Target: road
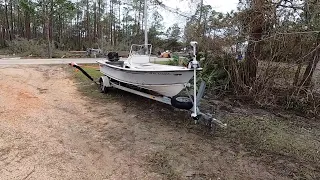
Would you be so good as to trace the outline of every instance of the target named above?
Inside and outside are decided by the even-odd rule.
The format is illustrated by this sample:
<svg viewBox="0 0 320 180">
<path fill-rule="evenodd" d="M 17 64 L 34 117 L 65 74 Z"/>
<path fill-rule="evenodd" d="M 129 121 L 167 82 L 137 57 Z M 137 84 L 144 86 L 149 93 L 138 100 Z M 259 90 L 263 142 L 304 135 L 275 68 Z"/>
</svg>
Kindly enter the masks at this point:
<svg viewBox="0 0 320 180">
<path fill-rule="evenodd" d="M 20 64 L 23 65 L 42 64 L 67 64 L 71 62 L 75 62 L 79 64 L 88 63 L 96 63 L 97 60 L 105 60 L 105 58 L 63 58 L 45 59 L 28 59 L 10 58 L 6 58 L 4 59 L 0 59 L 0 65 L 16 65 Z"/>
<path fill-rule="evenodd" d="M 0 65 L 25 65 L 44 64 L 42 65 L 49 64 L 67 64 L 71 62 L 75 62 L 79 64 L 96 63 L 96 61 L 101 60 L 106 60 L 106 58 L 61 58 L 43 59 L 29 59 L 11 58 L 4 58 L 0 59 Z M 167 61 L 170 59 L 166 58 L 155 58 L 151 57 L 151 62 L 160 61 Z M 121 58 L 124 60 L 127 58 Z"/>
</svg>

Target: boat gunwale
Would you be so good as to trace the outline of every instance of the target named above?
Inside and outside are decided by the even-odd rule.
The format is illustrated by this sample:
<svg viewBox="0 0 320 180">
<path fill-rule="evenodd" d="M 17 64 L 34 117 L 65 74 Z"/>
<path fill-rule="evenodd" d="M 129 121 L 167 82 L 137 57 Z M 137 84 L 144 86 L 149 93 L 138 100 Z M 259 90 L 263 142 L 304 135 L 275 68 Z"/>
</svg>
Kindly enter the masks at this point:
<svg viewBox="0 0 320 180">
<path fill-rule="evenodd" d="M 184 72 L 188 71 L 192 71 L 195 69 L 187 69 L 189 68 L 183 69 L 177 69 L 173 70 L 175 69 L 165 70 L 167 69 L 159 70 L 153 70 L 141 69 L 137 69 L 125 68 L 121 67 L 106 63 L 102 61 L 95 61 L 99 64 L 105 65 L 111 68 L 117 69 L 123 71 L 140 72 L 177 72 L 181 71 Z M 195 70 L 200 71 L 202 70 L 202 68 L 198 68 Z M 162 65 L 160 64 L 156 64 L 160 66 Z"/>
</svg>

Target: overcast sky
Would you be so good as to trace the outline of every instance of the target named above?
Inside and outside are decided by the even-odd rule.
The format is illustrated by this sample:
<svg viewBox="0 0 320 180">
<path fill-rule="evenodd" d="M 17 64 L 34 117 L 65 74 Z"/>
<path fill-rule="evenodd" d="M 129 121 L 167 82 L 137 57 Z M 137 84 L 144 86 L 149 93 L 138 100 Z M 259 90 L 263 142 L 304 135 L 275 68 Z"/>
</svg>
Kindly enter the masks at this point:
<svg viewBox="0 0 320 180">
<path fill-rule="evenodd" d="M 194 14 L 197 4 L 202 0 L 162 0 L 162 1 L 165 5 L 174 9 L 178 8 L 181 13 L 189 17 Z M 186 18 L 166 10 L 158 6 L 154 6 L 150 9 L 156 8 L 159 13 L 163 16 L 164 20 L 164 29 L 161 29 L 164 31 L 175 23 L 178 23 L 181 28 L 185 28 L 184 27 L 186 23 Z M 206 5 L 211 5 L 211 6 L 215 11 L 220 12 L 226 13 L 237 9 L 237 5 L 239 1 L 240 0 L 203 0 L 205 6 Z M 148 17 L 149 21 L 152 14 L 152 10 L 149 10 L 148 13 L 149 19 Z M 78 2 L 81 0 L 70 0 L 73 2 Z M 148 24 L 150 27 L 150 22 Z M 94 3 L 95 0 L 93 0 Z"/>
<path fill-rule="evenodd" d="M 218 12 L 224 12 L 224 13 L 232 11 L 237 9 L 237 5 L 239 1 L 240 0 L 204 0 L 204 4 L 207 5 L 211 5 L 214 10 Z M 178 8 L 180 12 L 185 12 L 187 16 L 191 15 L 193 15 L 189 13 L 194 13 L 197 3 L 193 3 L 189 2 L 192 0 L 163 0 L 163 1 L 167 7 L 168 6 L 174 8 Z M 160 12 L 164 19 L 165 26 L 168 27 L 172 26 L 175 23 L 181 24 L 179 25 L 184 27 L 186 19 L 180 16 L 170 12 L 162 9 L 163 8 L 159 8 L 159 12 Z M 192 1 L 198 2 L 201 0 L 194 0 Z"/>
</svg>

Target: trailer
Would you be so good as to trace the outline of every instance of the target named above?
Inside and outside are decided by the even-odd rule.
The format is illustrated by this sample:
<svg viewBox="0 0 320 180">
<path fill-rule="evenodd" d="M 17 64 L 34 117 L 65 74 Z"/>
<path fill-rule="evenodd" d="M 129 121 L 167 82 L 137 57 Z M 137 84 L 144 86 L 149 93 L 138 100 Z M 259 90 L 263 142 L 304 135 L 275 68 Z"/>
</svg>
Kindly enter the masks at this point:
<svg viewBox="0 0 320 180">
<path fill-rule="evenodd" d="M 68 64 L 78 69 L 93 82 L 98 85 L 99 89 L 101 93 L 107 93 L 110 88 L 114 88 L 134 94 L 140 96 L 160 102 L 171 106 L 178 109 L 185 110 L 191 112 L 191 116 L 195 124 L 201 123 L 205 125 L 211 129 L 214 130 L 217 126 L 223 128 L 227 127 L 227 125 L 214 117 L 211 113 L 205 113 L 201 112 L 199 107 L 205 91 L 206 85 L 204 81 L 201 82 L 200 86 L 195 98 L 194 98 L 190 92 L 191 84 L 186 82 L 185 87 L 187 94 L 186 96 L 178 95 L 173 97 L 169 97 L 161 95 L 140 87 L 134 85 L 121 82 L 106 75 L 101 76 L 97 82 L 83 69 L 75 63 L 70 63 Z M 104 73 L 103 72 L 100 67 L 100 72 Z M 196 116 L 192 115 L 196 113 Z M 193 101 L 196 100 L 196 103 Z M 193 106 L 196 104 L 196 107 Z"/>
</svg>

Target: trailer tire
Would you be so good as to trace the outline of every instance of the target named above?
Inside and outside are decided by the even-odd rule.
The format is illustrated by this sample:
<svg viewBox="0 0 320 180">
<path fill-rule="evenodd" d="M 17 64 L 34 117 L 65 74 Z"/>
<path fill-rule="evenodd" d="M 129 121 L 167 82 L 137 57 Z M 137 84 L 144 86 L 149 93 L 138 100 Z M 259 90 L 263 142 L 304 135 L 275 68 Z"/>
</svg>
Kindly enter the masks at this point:
<svg viewBox="0 0 320 180">
<path fill-rule="evenodd" d="M 104 86 L 103 78 L 100 77 L 99 82 L 99 88 L 101 93 L 107 93 L 108 90 L 106 86 Z"/>
<path fill-rule="evenodd" d="M 173 96 L 171 99 L 171 104 L 172 106 L 177 108 L 180 109 L 190 110 L 193 106 L 193 102 L 191 101 L 189 96 Z M 192 95 L 191 97 L 193 98 Z"/>
</svg>

